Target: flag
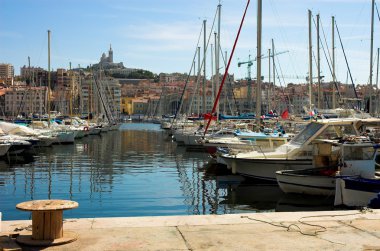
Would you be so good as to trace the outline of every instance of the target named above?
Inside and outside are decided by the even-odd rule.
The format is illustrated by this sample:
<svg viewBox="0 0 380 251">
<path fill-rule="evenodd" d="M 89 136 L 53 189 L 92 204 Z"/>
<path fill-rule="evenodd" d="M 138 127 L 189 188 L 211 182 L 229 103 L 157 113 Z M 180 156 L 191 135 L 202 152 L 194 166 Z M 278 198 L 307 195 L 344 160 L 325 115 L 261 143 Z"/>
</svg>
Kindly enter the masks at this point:
<svg viewBox="0 0 380 251">
<path fill-rule="evenodd" d="M 211 113 L 207 113 L 203 115 L 203 119 L 205 120 L 209 120 L 211 117 L 212 120 L 216 120 L 217 119 L 216 116 L 211 116 Z"/>
<path fill-rule="evenodd" d="M 289 113 L 287 109 L 283 111 L 281 115 L 282 119 L 288 119 L 289 117 Z"/>
</svg>

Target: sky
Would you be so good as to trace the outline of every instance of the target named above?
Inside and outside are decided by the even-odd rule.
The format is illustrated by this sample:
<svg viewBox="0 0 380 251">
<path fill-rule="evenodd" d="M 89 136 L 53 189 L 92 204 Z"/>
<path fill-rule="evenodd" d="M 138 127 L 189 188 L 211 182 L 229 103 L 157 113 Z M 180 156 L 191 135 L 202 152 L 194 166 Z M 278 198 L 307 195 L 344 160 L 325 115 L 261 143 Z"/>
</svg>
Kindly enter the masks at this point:
<svg viewBox="0 0 380 251">
<path fill-rule="evenodd" d="M 213 34 L 217 26 L 212 27 L 217 7 L 220 1 L 222 6 L 221 17 L 221 48 L 229 57 L 247 1 L 242 0 L 81 0 L 0 0 L 0 63 L 13 63 L 17 75 L 21 66 L 28 64 L 28 55 L 32 66 L 47 68 L 48 41 L 47 30 L 51 30 L 51 69 L 69 68 L 69 62 L 74 67 L 98 63 L 102 53 L 107 52 L 111 43 L 114 54 L 114 62 L 123 62 L 125 67 L 144 69 L 157 73 L 170 73 L 175 72 L 186 73 L 190 71 L 199 36 L 201 34 L 200 44 L 203 48 L 203 36 L 201 32 L 203 20 L 207 20 L 207 39 L 212 33 L 207 53 L 206 65 L 207 77 L 211 76 L 211 46 L 214 42 Z M 318 13 L 321 18 L 321 39 L 327 55 L 327 50 L 331 50 L 331 15 L 335 17 L 355 85 L 368 83 L 370 69 L 370 42 L 371 0 L 263 0 L 262 54 L 267 54 L 273 38 L 277 52 L 286 52 L 276 57 L 278 69 L 283 77 L 276 83 L 304 82 L 308 71 L 308 10 L 312 10 L 314 21 Z M 238 62 L 248 61 L 248 55 L 256 56 L 256 39 L 257 1 L 251 0 L 246 17 L 231 63 L 229 73 L 235 74 L 235 78 L 246 78 L 248 73 L 247 64 L 238 67 Z M 342 82 L 347 82 L 347 68 L 338 36 L 335 30 L 336 63 L 337 79 Z M 374 56 L 374 84 L 376 75 L 376 53 L 380 43 L 379 19 L 375 9 Z M 332 79 L 329 67 L 321 45 L 321 74 L 327 82 Z M 267 82 L 269 69 L 268 59 L 262 59 L 262 74 Z M 316 29 L 313 24 L 313 52 L 316 56 Z M 251 69 L 253 78 L 256 78 L 256 62 Z M 312 72 L 316 73 L 315 58 Z M 224 73 L 224 64 L 220 71 Z"/>
</svg>

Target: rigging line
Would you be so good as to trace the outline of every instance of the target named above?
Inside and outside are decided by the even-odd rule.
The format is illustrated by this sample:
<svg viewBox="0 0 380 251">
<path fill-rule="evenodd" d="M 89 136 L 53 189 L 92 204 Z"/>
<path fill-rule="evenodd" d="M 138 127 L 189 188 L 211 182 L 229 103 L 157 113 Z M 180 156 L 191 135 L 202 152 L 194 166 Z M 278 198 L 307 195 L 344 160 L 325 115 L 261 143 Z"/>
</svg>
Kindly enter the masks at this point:
<svg viewBox="0 0 380 251">
<path fill-rule="evenodd" d="M 281 74 L 282 74 L 282 72 L 279 62 L 276 65 L 275 63 L 275 68 L 277 75 L 276 73 L 277 80 L 278 80 L 280 84 L 280 88 L 284 97 L 285 97 L 287 105 L 288 105 L 288 110 L 290 107 L 290 99 L 289 95 L 285 92 L 285 81 L 283 77 L 282 81 L 279 74 L 279 70 L 277 69 L 277 65 L 279 65 Z M 282 83 L 282 82 L 284 82 L 284 87 Z"/>
<path fill-rule="evenodd" d="M 104 98 L 105 92 L 104 94 L 103 84 L 101 78 L 101 71 L 102 69 L 100 67 L 100 72 L 95 72 L 95 75 L 94 73 L 93 78 L 98 96 L 100 100 L 101 106 L 101 108 L 102 106 L 108 121 L 113 123 L 115 120 L 113 114 L 109 105 L 109 101 L 107 96 L 105 97 Z M 107 106 L 106 104 L 107 101 Z"/>
<path fill-rule="evenodd" d="M 284 33 L 284 28 L 282 25 L 283 22 L 279 21 L 281 19 L 277 18 L 280 16 L 278 13 L 277 9 L 273 3 L 272 0 L 269 0 L 270 5 L 275 15 L 275 17 L 278 21 L 278 25 L 280 28 L 280 34 L 283 39 L 286 46 L 287 48 L 289 42 L 285 32 Z M 289 59 L 291 63 L 291 65 L 295 74 L 295 75 L 299 75 L 297 71 L 297 67 L 295 67 L 295 64 L 293 58 L 292 60 L 292 56 L 295 57 L 295 56 L 290 50 L 289 57 Z M 291 53 L 294 55 L 290 55 Z"/>
<path fill-rule="evenodd" d="M 314 52 L 313 55 L 315 62 L 317 69 L 318 67 L 318 63 L 316 58 L 315 57 Z M 315 28 L 317 28 L 317 26 L 314 18 L 312 19 L 314 24 Z M 320 43 L 323 49 L 323 44 L 319 42 L 321 41 L 319 37 L 318 39 L 318 43 Z M 321 74 L 321 73 L 322 72 L 318 73 Z M 320 78 L 322 78 L 321 75 Z"/>
<path fill-rule="evenodd" d="M 317 65 L 317 60 L 315 56 L 314 51 L 313 54 L 314 63 Z M 325 94 L 324 93 L 323 97 L 327 103 L 329 107 L 329 103 Z M 324 78 L 322 77 L 325 77 L 320 75 L 320 79 Z M 324 84 L 322 82 L 321 80 L 321 84 Z M 323 49 L 323 44 L 322 47 Z M 318 78 L 317 76 L 316 78 Z M 326 54 L 325 55 L 326 57 Z"/>
<path fill-rule="evenodd" d="M 234 43 L 230 56 L 228 63 L 226 67 L 225 71 L 220 87 L 218 91 L 217 97 L 214 103 L 210 118 L 209 119 L 206 126 L 204 133 L 204 137 L 206 135 L 207 131 L 212 119 L 212 114 L 215 112 L 218 101 L 220 97 L 221 91 L 225 81 L 226 77 L 228 74 L 228 70 L 230 66 L 235 50 L 240 34 L 245 18 L 250 2 L 250 0 L 248 0 L 247 3 L 238 31 Z"/>
<path fill-rule="evenodd" d="M 362 16 L 363 12 L 363 11 L 368 4 L 367 5 L 367 1 L 363 1 L 362 5 L 360 10 L 356 16 L 355 21 L 354 19 L 354 24 L 358 24 L 359 22 L 359 17 Z M 349 36 L 352 36 L 354 31 L 355 25 L 352 25 Z M 349 45 L 351 41 L 354 41 L 352 40 L 348 40 L 347 42 L 347 46 Z"/>
<path fill-rule="evenodd" d="M 327 55 L 326 58 L 327 62 L 328 62 L 330 68 L 330 62 L 332 62 L 332 57 L 330 53 L 330 50 L 328 50 L 329 47 L 327 41 L 325 33 L 323 26 L 322 19 L 320 19 L 321 29 L 322 27 L 322 33 L 324 38 L 325 44 L 326 45 L 329 58 L 327 60 Z M 323 44 L 322 42 L 324 41 L 321 41 L 321 44 L 324 50 Z"/>
<path fill-rule="evenodd" d="M 183 98 L 187 88 L 193 67 L 195 67 L 195 59 L 197 54 L 197 50 L 199 45 L 203 29 L 203 25 L 202 25 L 198 38 L 197 44 L 196 45 L 194 54 L 190 69 L 186 79 L 185 83 L 181 96 L 179 104 L 178 103 L 177 107 L 174 118 L 173 118 L 171 126 L 172 126 L 174 122 L 177 118 L 179 112 L 182 108 L 183 102 Z"/>
<path fill-rule="evenodd" d="M 279 74 L 279 70 L 277 70 L 277 65 L 280 65 L 279 60 L 279 59 L 275 57 L 275 60 L 277 60 L 277 64 L 274 65 L 274 70 L 276 74 L 276 77 L 280 85 L 282 92 L 286 99 L 288 99 L 288 98 L 286 94 L 285 93 L 284 89 L 283 84 L 285 85 L 286 84 L 284 79 L 285 78 L 281 79 Z M 276 53 L 276 49 L 274 49 L 273 52 L 274 56 Z M 282 83 L 283 81 L 284 83 Z M 288 101 L 290 100 L 286 100 Z M 282 72 L 281 73 L 282 75 Z"/>
<path fill-rule="evenodd" d="M 282 72 L 281 65 L 278 57 L 274 56 L 274 60 L 277 60 L 277 63 L 274 64 L 274 69 L 272 70 L 276 73 L 275 78 L 276 76 L 279 83 L 283 94 L 285 98 L 288 105 L 288 110 L 290 105 L 290 101 L 289 94 L 288 96 L 285 92 L 285 87 L 284 87 L 286 85 L 283 73 Z M 276 49 L 273 45 L 273 55 L 276 55 Z M 281 72 L 282 76 L 282 81 L 281 79 L 279 73 L 280 72 Z M 279 71 L 277 70 L 277 66 L 280 67 L 280 71 Z M 283 85 L 284 83 L 284 86 Z"/>
<path fill-rule="evenodd" d="M 195 89 L 194 90 L 191 102 L 189 108 L 190 111 L 192 108 L 193 101 L 196 93 L 196 89 L 198 88 L 198 82 L 200 82 L 200 80 L 201 72 L 205 62 L 205 58 L 207 55 L 207 53 L 206 53 L 202 61 L 197 74 L 197 84 Z M 210 32 L 206 46 L 206 52 L 208 48 L 210 42 L 211 36 L 213 33 L 212 31 L 214 27 L 216 18 L 217 17 L 218 9 L 218 7 L 215 13 L 213 22 L 212 26 L 210 30 Z M 203 77 L 206 78 L 206 76 Z M 203 32 L 203 27 L 202 30 Z"/>
<path fill-rule="evenodd" d="M 337 24 L 336 20 L 335 23 L 335 24 L 339 39 L 340 43 L 346 63 L 350 77 L 353 88 L 354 89 L 355 97 L 358 99 L 358 96 L 353 79 L 350 68 L 348 62 L 347 58 L 343 45 L 339 30 Z M 358 108 L 360 108 L 360 101 L 358 100 Z"/>
<path fill-rule="evenodd" d="M 380 16 L 378 8 L 376 3 L 375 1 L 375 4 L 377 15 L 380 22 Z"/>
<path fill-rule="evenodd" d="M 237 101 L 235 95 L 233 91 L 233 88 L 231 78 L 229 74 L 228 75 L 228 82 L 230 89 L 231 87 L 232 92 L 232 96 L 234 100 L 234 104 L 237 111 L 240 112 L 240 110 L 238 108 Z M 222 60 L 224 63 L 225 68 L 226 66 L 226 59 L 224 57 L 221 47 L 219 46 L 220 51 L 222 56 Z M 232 111 L 231 112 L 232 114 Z"/>
<path fill-rule="evenodd" d="M 328 47 L 327 41 L 323 27 L 322 21 L 320 21 L 323 35 L 324 37 L 327 48 L 327 50 L 329 58 L 327 58 L 327 56 L 325 48 L 320 38 L 319 39 L 321 43 L 322 49 L 324 53 L 329 69 L 332 76 L 334 79 L 331 63 L 329 62 L 332 62 L 332 58 L 330 54 L 330 50 L 329 52 Z M 341 96 L 339 90 L 339 89 L 336 82 L 334 82 L 334 85 L 337 91 L 339 99 Z M 327 98 L 326 100 L 328 101 Z M 335 77 L 336 79 L 336 76 Z"/>
</svg>

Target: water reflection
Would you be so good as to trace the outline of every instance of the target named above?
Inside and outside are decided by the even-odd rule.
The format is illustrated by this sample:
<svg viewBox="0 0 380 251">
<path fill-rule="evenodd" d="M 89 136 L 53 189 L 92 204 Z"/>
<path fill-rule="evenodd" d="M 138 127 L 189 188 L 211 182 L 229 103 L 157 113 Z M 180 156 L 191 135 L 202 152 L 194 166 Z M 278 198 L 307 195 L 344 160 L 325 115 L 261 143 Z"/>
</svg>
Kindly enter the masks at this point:
<svg viewBox="0 0 380 251">
<path fill-rule="evenodd" d="M 53 198 L 68 199 L 78 201 L 80 205 L 78 209 L 66 211 L 65 217 L 97 217 L 163 215 L 212 214 L 220 214 L 244 212 L 296 210 L 289 207 L 295 204 L 302 210 L 301 204 L 311 200 L 303 198 L 287 198 L 277 186 L 253 183 L 229 172 L 211 162 L 206 153 L 189 152 L 183 147 L 177 147 L 165 131 L 160 130 L 158 125 L 148 124 L 125 124 L 120 131 L 109 132 L 98 136 L 90 136 L 77 141 L 72 145 L 55 145 L 49 148 L 38 149 L 22 160 L 0 160 L 0 207 L 4 220 L 23 219 L 28 217 L 26 213 L 15 209 L 17 203 L 28 200 Z M 310 208 L 318 208 L 320 204 L 314 203 Z"/>
</svg>

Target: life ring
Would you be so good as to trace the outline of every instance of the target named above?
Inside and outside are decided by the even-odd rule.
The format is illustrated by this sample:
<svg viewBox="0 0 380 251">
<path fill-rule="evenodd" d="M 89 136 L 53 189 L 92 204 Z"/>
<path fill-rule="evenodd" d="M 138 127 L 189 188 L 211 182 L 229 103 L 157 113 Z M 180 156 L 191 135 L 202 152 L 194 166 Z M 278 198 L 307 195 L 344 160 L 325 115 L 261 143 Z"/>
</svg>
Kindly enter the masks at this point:
<svg viewBox="0 0 380 251">
<path fill-rule="evenodd" d="M 85 126 L 87 127 L 84 127 L 84 131 L 89 131 L 89 127 Z"/>
</svg>

